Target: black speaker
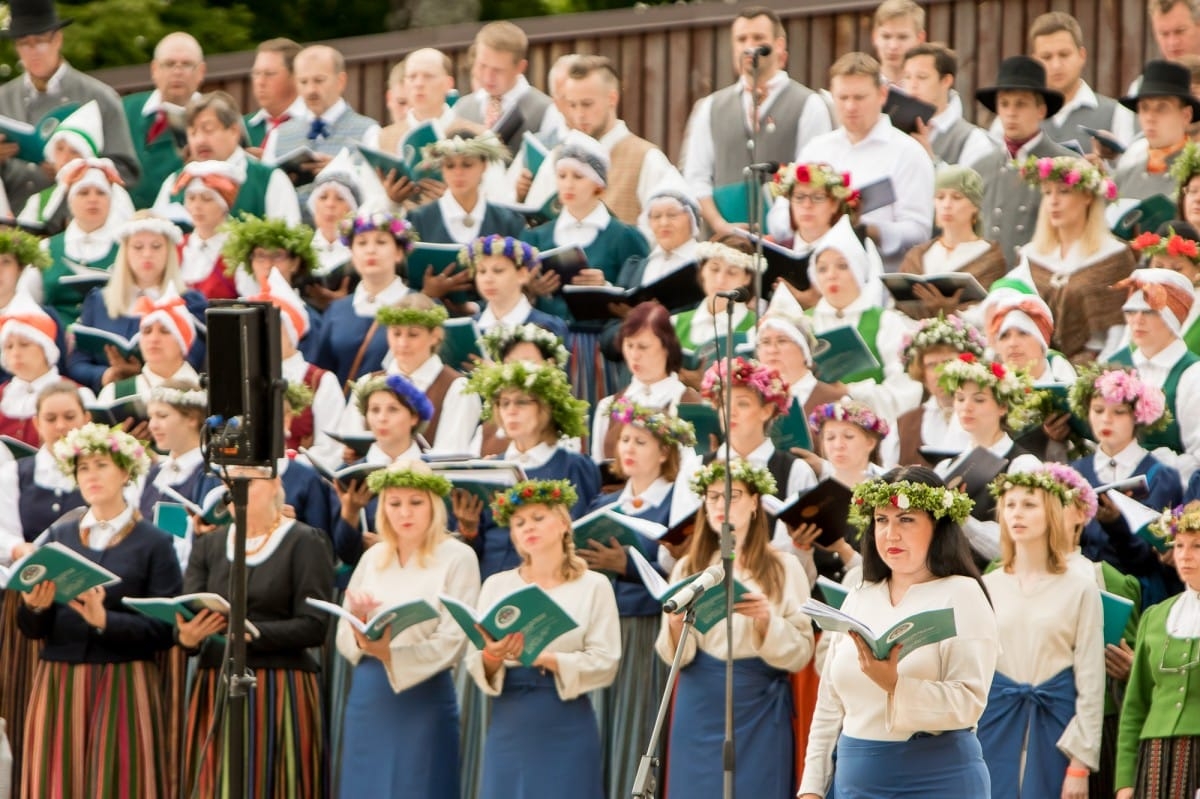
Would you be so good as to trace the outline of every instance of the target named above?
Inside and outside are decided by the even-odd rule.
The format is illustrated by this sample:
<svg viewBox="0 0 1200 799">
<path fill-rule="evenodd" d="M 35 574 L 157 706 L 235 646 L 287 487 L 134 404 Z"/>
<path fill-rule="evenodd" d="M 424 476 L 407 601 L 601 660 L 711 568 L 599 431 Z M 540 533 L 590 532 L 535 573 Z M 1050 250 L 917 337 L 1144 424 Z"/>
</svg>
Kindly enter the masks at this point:
<svg viewBox="0 0 1200 799">
<path fill-rule="evenodd" d="M 213 301 L 207 311 L 207 384 L 209 411 L 208 444 L 210 462 L 217 465 L 271 468 L 284 454 L 283 396 L 281 376 L 280 311 L 272 302 Z"/>
</svg>

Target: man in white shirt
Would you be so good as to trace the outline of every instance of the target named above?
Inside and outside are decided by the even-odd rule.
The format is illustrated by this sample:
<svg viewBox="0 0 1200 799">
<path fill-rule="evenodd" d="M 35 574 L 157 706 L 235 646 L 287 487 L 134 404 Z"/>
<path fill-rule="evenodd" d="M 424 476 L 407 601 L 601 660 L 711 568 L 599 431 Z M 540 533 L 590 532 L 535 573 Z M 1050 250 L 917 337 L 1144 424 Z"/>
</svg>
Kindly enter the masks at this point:
<svg viewBox="0 0 1200 799">
<path fill-rule="evenodd" d="M 732 23 L 731 38 L 734 63 L 738 65 L 738 82 L 698 101 L 689 118 L 683 152 L 682 172 L 692 195 L 698 198 L 705 223 L 714 234 L 727 235 L 735 226 L 717 208 L 714 190 L 743 183 L 743 170 L 754 161 L 792 162 L 806 143 L 833 128 L 828 106 L 819 94 L 791 79 L 784 70 L 787 56 L 786 33 L 776 12 L 759 6 L 740 10 Z M 758 67 L 757 84 L 753 84 L 755 63 Z"/>
<path fill-rule="evenodd" d="M 295 57 L 303 49 L 298 43 L 286 38 L 275 38 L 259 43 L 251 71 L 252 89 L 259 110 L 245 117 L 246 130 L 252 146 L 246 151 L 257 158 L 261 157 L 265 142 L 279 126 L 291 119 L 305 116 L 305 106 L 296 89 L 293 69 Z"/>
<path fill-rule="evenodd" d="M 867 54 L 855 52 L 840 57 L 831 68 L 831 89 L 837 115 L 843 125 L 832 132 L 816 137 L 801 150 L 798 159 L 803 162 L 823 162 L 852 175 L 856 188 L 887 178 L 891 180 L 897 198 L 892 204 L 863 214 L 859 221 L 867 226 L 868 236 L 876 243 L 887 271 L 895 271 L 908 249 L 929 239 L 932 231 L 934 184 L 934 168 L 925 150 L 910 137 L 895 128 L 883 110 L 889 89 L 879 68 L 879 62 Z"/>
<path fill-rule="evenodd" d="M 909 50 L 926 42 L 925 10 L 913 0 L 884 0 L 874 11 L 871 37 L 872 45 L 881 64 L 881 71 L 886 81 L 893 86 L 901 86 L 903 82 L 903 71 Z"/>
<path fill-rule="evenodd" d="M 944 45 L 936 43 L 919 44 L 908 51 L 904 58 L 902 89 L 911 96 L 935 106 L 937 110 L 927 126 L 917 120 L 918 131 L 910 135 L 922 145 L 936 164 L 959 164 L 968 167 L 995 150 L 996 145 L 981 128 L 971 124 L 962 118 L 961 103 L 950 104 L 958 63 L 956 53 Z"/>
</svg>

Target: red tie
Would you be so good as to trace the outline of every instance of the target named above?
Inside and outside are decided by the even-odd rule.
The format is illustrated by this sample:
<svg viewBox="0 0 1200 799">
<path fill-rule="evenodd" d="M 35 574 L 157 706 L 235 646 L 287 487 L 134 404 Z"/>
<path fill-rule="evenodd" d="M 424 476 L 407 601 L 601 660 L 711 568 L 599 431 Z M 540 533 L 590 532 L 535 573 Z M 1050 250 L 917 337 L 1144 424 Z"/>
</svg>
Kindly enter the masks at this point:
<svg viewBox="0 0 1200 799">
<path fill-rule="evenodd" d="M 267 126 L 268 131 L 275 129 L 285 122 L 291 119 L 290 113 L 286 112 L 276 117 L 268 117 Z"/>
<path fill-rule="evenodd" d="M 168 121 L 166 111 L 160 108 L 155 114 L 154 120 L 149 129 L 146 136 L 146 143 L 150 144 L 160 135 L 168 129 Z"/>
</svg>

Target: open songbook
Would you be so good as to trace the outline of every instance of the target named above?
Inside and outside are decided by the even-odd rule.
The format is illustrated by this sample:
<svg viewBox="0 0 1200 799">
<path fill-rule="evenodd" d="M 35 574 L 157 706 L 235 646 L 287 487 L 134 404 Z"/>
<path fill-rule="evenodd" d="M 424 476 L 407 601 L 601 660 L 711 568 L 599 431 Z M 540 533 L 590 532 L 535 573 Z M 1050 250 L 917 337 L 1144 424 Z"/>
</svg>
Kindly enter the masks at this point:
<svg viewBox="0 0 1200 799">
<path fill-rule="evenodd" d="M 58 542 L 52 541 L 41 546 L 6 569 L 0 568 L 0 577 L 9 591 L 28 592 L 44 581 L 53 581 L 55 585 L 55 601 L 63 605 L 91 588 L 110 585 L 120 582 L 120 578 L 114 573 Z"/>
<path fill-rule="evenodd" d="M 407 628 L 423 622 L 438 618 L 439 612 L 423 598 L 380 609 L 370 619 L 362 620 L 339 604 L 309 597 L 305 601 L 310 606 L 341 619 L 345 619 L 352 627 L 362 633 L 367 640 L 374 641 L 385 638 L 390 641 Z"/>
<path fill-rule="evenodd" d="M 664 603 L 698 577 L 700 574 L 691 574 L 672 584 L 668 583 L 639 551 L 631 548 L 627 551 L 648 591 L 659 601 Z M 721 583 L 704 592 L 694 606 L 696 612 L 695 629 L 702 634 L 706 633 L 725 618 L 725 591 Z M 740 601 L 749 591 L 743 584 L 734 580 L 734 602 Z"/>
<path fill-rule="evenodd" d="M 174 626 L 176 614 L 189 621 L 203 610 L 209 610 L 228 617 L 231 611 L 231 607 L 225 598 L 215 593 L 207 592 L 200 592 L 171 597 L 122 598 L 122 603 L 134 611 Z M 257 639 L 260 635 L 258 628 L 247 619 L 244 627 L 251 637 Z M 223 636 L 213 634 L 213 638 L 224 640 Z"/>
<path fill-rule="evenodd" d="M 878 659 L 886 659 L 894 646 L 903 646 L 897 658 L 902 659 L 921 647 L 954 637 L 957 633 L 953 608 L 941 608 L 923 611 L 906 618 L 884 631 L 876 632 L 863 622 L 832 606 L 810 598 L 802 608 L 823 630 L 847 633 L 854 632 L 863 638 Z"/>
<path fill-rule="evenodd" d="M 439 599 L 473 644 L 480 649 L 484 648 L 485 640 L 475 625 L 481 627 L 495 640 L 513 633 L 523 633 L 524 646 L 519 659 L 523 665 L 530 666 L 540 653 L 557 638 L 579 625 L 539 586 L 530 584 L 498 599 L 487 611 L 479 612 L 457 599 L 446 595 L 439 595 Z"/>
</svg>

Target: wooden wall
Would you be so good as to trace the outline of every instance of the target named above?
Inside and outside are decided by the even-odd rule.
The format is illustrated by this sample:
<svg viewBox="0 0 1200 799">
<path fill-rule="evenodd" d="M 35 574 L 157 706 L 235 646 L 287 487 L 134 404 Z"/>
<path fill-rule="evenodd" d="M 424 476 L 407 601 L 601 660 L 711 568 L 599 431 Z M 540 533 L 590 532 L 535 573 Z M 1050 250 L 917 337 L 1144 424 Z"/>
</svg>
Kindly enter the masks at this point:
<svg viewBox="0 0 1200 799">
<path fill-rule="evenodd" d="M 733 79 L 728 26 L 737 9 L 750 3 L 695 2 L 681 4 L 516 20 L 531 38 L 528 75 L 533 83 L 544 89 L 547 69 L 561 55 L 574 52 L 603 54 L 615 60 L 623 80 L 622 116 L 633 131 L 660 144 L 671 158 L 678 158 L 688 112 L 696 100 Z M 1036 15 L 1053 10 L 1071 12 L 1083 25 L 1089 57 L 1085 78 L 1101 93 L 1119 96 L 1147 58 L 1156 54 L 1142 0 L 929 0 L 925 3 L 929 40 L 948 42 L 960 55 L 958 85 L 968 116 L 986 113 L 970 100 L 976 88 L 990 84 L 1003 57 L 1025 51 L 1025 31 Z M 856 49 L 870 51 L 870 15 L 876 3 L 857 0 L 803 1 L 762 0 L 780 14 L 788 28 L 789 73 L 809 86 L 825 86 L 828 67 L 841 53 Z M 413 49 L 432 46 L 445 51 L 454 61 L 458 87 L 469 88 L 466 51 L 479 24 L 464 24 L 330 41 L 346 55 L 349 75 L 347 99 L 357 110 L 385 121 L 384 93 L 390 68 Z M 205 90 L 223 89 L 242 102 L 247 111 L 254 109 L 249 76 L 253 52 L 210 56 Z M 123 93 L 150 88 L 148 66 L 132 66 L 93 73 Z"/>
</svg>

